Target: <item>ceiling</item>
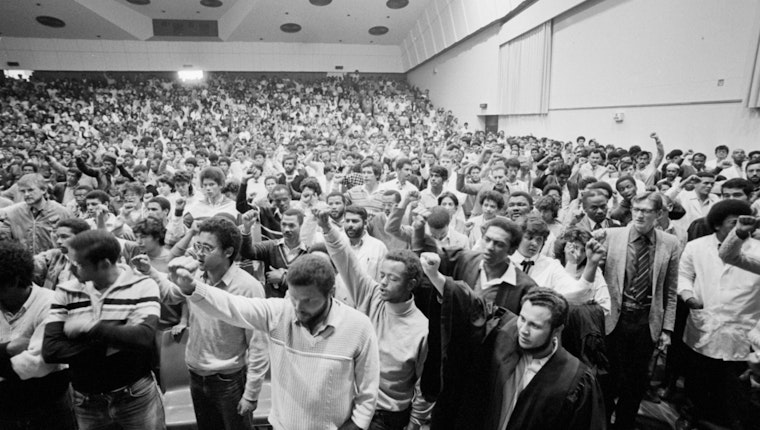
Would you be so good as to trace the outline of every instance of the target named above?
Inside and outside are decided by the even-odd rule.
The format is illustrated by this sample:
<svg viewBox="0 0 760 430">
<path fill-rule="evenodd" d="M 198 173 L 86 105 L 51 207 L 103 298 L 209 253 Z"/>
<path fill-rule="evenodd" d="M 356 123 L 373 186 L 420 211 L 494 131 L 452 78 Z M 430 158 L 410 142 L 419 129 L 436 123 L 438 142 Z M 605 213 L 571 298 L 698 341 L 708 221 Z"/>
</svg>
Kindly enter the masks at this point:
<svg viewBox="0 0 760 430">
<path fill-rule="evenodd" d="M 388 8 L 385 0 L 332 0 L 327 6 L 315 6 L 308 0 L 222 0 L 220 7 L 206 7 L 198 0 L 150 0 L 148 5 L 131 4 L 128 0 L 0 0 L 0 36 L 73 39 L 140 40 L 183 40 L 175 38 L 157 37 L 153 35 L 153 19 L 190 20 L 209 20 L 218 22 L 218 37 L 206 40 L 237 42 L 280 42 L 400 45 L 434 0 L 408 0 L 408 5 L 399 9 Z M 47 27 L 35 21 L 38 16 L 50 16 L 63 20 L 66 26 L 59 28 Z M 282 32 L 280 26 L 289 23 L 301 25 L 301 30 L 295 33 Z M 377 26 L 388 27 L 388 32 L 382 35 L 370 35 L 369 29 Z"/>
</svg>

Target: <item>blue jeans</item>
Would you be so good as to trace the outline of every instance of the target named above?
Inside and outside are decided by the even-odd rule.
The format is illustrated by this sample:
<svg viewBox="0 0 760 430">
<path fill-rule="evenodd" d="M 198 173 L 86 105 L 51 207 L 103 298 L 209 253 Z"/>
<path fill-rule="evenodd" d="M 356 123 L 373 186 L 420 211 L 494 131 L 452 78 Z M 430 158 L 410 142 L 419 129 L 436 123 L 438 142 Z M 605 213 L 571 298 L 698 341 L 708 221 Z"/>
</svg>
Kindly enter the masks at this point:
<svg viewBox="0 0 760 430">
<path fill-rule="evenodd" d="M 197 424 L 198 430 L 248 430 L 253 429 L 252 414 L 239 415 L 237 411 L 238 404 L 243 395 L 246 382 L 246 368 L 231 374 L 218 374 L 203 376 L 190 372 L 191 378 L 190 385 L 191 393 Z"/>
<path fill-rule="evenodd" d="M 166 426 L 162 396 L 152 375 L 142 378 L 127 387 L 106 393 L 94 394 L 86 394 L 74 391 L 73 400 L 75 412 L 80 430 L 93 430 L 109 428 L 115 424 L 124 430 L 164 430 Z"/>
</svg>

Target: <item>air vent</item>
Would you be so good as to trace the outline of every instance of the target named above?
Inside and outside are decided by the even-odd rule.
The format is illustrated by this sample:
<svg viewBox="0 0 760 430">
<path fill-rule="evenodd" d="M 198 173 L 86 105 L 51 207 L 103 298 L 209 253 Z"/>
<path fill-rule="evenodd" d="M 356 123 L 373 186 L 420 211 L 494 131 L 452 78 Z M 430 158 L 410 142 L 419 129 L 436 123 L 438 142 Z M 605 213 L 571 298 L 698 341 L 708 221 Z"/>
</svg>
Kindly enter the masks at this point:
<svg viewBox="0 0 760 430">
<path fill-rule="evenodd" d="M 218 22 L 211 20 L 182 20 L 154 19 L 153 24 L 154 36 L 165 37 L 218 37 Z"/>
<path fill-rule="evenodd" d="M 344 66 L 338 65 L 336 67 L 335 65 L 335 70 L 343 70 L 344 68 Z"/>
<path fill-rule="evenodd" d="M 13 61 L 8 61 L 7 64 L 7 66 L 12 67 L 19 67 L 19 62 Z"/>
</svg>

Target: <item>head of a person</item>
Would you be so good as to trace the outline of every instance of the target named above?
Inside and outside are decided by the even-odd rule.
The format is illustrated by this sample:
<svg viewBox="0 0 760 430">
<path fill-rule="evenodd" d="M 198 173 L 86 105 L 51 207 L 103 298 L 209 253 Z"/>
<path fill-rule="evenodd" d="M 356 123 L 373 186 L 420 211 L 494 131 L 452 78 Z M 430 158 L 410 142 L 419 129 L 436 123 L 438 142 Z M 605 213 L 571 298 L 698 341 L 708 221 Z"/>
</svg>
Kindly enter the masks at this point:
<svg viewBox="0 0 760 430">
<path fill-rule="evenodd" d="M 695 175 L 699 178 L 699 182 L 695 186 L 694 190 L 697 195 L 703 197 L 703 198 L 709 195 L 712 190 L 716 180 L 715 174 L 708 172 L 699 172 Z"/>
<path fill-rule="evenodd" d="M 617 179 L 615 186 L 618 192 L 625 201 L 630 201 L 637 193 L 637 187 L 635 178 L 632 176 L 623 176 Z"/>
<path fill-rule="evenodd" d="M 72 168 L 67 169 L 66 176 L 66 181 L 68 186 L 76 186 L 81 178 L 82 176 L 82 172 L 77 169 L 72 167 Z"/>
<path fill-rule="evenodd" d="M 500 264 L 506 262 L 508 258 L 519 246 L 522 240 L 523 232 L 521 227 L 514 222 L 504 217 L 495 217 L 485 223 L 482 228 L 483 234 L 482 238 L 484 251 L 483 256 L 484 262 L 488 264 Z"/>
<path fill-rule="evenodd" d="M 402 182 L 406 181 L 412 174 L 412 164 L 410 158 L 403 157 L 396 160 L 396 169 L 397 179 Z"/>
<path fill-rule="evenodd" d="M 210 166 L 203 169 L 200 174 L 200 182 L 204 195 L 208 199 L 218 199 L 222 192 L 225 182 L 225 175 L 221 168 Z"/>
<path fill-rule="evenodd" d="M 437 240 L 443 240 L 448 234 L 451 216 L 447 210 L 440 206 L 435 206 L 431 208 L 426 221 L 429 232 L 432 237 Z"/>
<path fill-rule="evenodd" d="M 148 178 L 148 167 L 147 167 L 143 165 L 136 165 L 132 170 L 132 174 L 136 181 L 143 183 L 147 182 Z"/>
<path fill-rule="evenodd" d="M 87 185 L 78 185 L 74 191 L 74 198 L 76 202 L 79 207 L 84 208 L 86 195 L 93 190 L 91 186 Z"/>
<path fill-rule="evenodd" d="M 423 275 L 421 264 L 418 257 L 412 252 L 408 250 L 399 250 L 395 249 L 388 252 L 380 265 L 380 277 L 378 281 L 380 286 L 380 295 L 383 300 L 392 303 L 402 303 L 411 299 L 412 292 L 421 282 Z"/>
<path fill-rule="evenodd" d="M 720 241 L 724 240 L 730 231 L 736 226 L 739 216 L 746 215 L 752 215 L 752 210 L 750 205 L 747 201 L 728 199 L 719 202 L 712 206 L 706 218 L 707 223 L 713 230 Z"/>
<path fill-rule="evenodd" d="M 760 158 L 752 158 L 745 164 L 745 169 L 747 180 L 755 186 L 760 185 Z"/>
<path fill-rule="evenodd" d="M 64 254 L 68 253 L 68 241 L 76 235 L 84 231 L 90 230 L 90 225 L 85 220 L 78 218 L 67 218 L 59 221 L 56 225 L 53 237 L 58 248 Z"/>
<path fill-rule="evenodd" d="M 545 223 L 550 224 L 555 223 L 560 207 L 560 200 L 553 195 L 544 195 L 537 199 L 535 203 L 535 208 L 541 216 Z"/>
<path fill-rule="evenodd" d="M 295 171 L 297 160 L 296 162 L 296 157 L 292 156 L 288 156 L 283 159 L 283 170 L 284 168 L 286 174 L 291 174 Z"/>
<path fill-rule="evenodd" d="M 273 190 L 278 183 L 277 182 L 277 178 L 274 176 L 267 176 L 264 180 L 264 185 L 267 192 L 268 193 L 272 193 Z"/>
<path fill-rule="evenodd" d="M 140 206 L 142 200 L 145 193 L 145 186 L 138 182 L 132 182 L 125 184 L 123 190 L 122 197 L 125 207 L 132 209 Z"/>
<path fill-rule="evenodd" d="M 678 164 L 674 163 L 668 163 L 670 164 L 666 165 L 665 172 L 665 176 L 667 180 L 673 181 L 678 175 L 680 170 L 680 166 Z"/>
<path fill-rule="evenodd" d="M 651 153 L 647 151 L 642 151 L 637 154 L 635 158 L 638 166 L 641 168 L 643 168 L 650 164 L 651 158 Z"/>
<path fill-rule="evenodd" d="M 373 160 L 365 160 L 361 165 L 361 170 L 365 183 L 374 183 L 380 180 L 383 170 L 382 164 L 380 162 Z"/>
<path fill-rule="evenodd" d="M 691 161 L 692 165 L 697 171 L 701 171 L 705 166 L 707 158 L 705 154 L 703 153 L 695 153 L 692 157 Z"/>
<path fill-rule="evenodd" d="M 475 183 L 479 183 L 481 179 L 481 174 L 482 170 L 480 166 L 479 166 L 474 165 L 469 168 L 468 172 L 468 176 L 467 176 L 470 182 Z"/>
<path fill-rule="evenodd" d="M 296 259 L 289 267 L 286 277 L 286 282 L 288 286 L 288 297 L 294 309 L 298 322 L 304 325 L 311 326 L 323 317 L 329 306 L 334 293 L 335 281 L 335 272 L 329 260 L 316 254 L 307 254 Z"/>
<path fill-rule="evenodd" d="M 160 219 L 162 222 L 168 219 L 170 212 L 171 208 L 171 204 L 168 199 L 158 196 L 150 199 L 146 205 L 146 212 L 148 216 Z"/>
<path fill-rule="evenodd" d="M 159 250 L 164 246 L 165 242 L 166 229 L 161 219 L 156 217 L 149 216 L 143 219 L 142 219 L 132 228 L 135 235 L 136 241 L 142 253 L 146 253 L 150 255 Z"/>
<path fill-rule="evenodd" d="M 345 208 L 345 213 L 343 227 L 347 237 L 351 239 L 360 239 L 363 235 L 365 230 L 368 217 L 367 210 L 363 207 L 355 205 L 350 205 Z"/>
<path fill-rule="evenodd" d="M 233 262 L 237 256 L 242 242 L 242 235 L 234 222 L 222 216 L 214 216 L 205 220 L 198 226 L 199 232 L 194 245 L 194 249 L 202 270 L 209 271 L 213 271 L 226 270 Z"/>
<path fill-rule="evenodd" d="M 521 191 L 516 191 L 511 194 L 506 204 L 507 210 L 507 215 L 514 221 L 526 216 L 533 208 L 533 199 L 528 193 Z"/>
<path fill-rule="evenodd" d="M 459 199 L 455 194 L 451 192 L 445 191 L 438 197 L 438 205 L 446 209 L 450 216 L 454 217 L 459 207 Z"/>
<path fill-rule="evenodd" d="M 660 216 L 663 209 L 663 202 L 658 192 L 647 191 L 636 195 L 631 201 L 632 205 L 631 209 L 632 215 L 632 226 L 639 234 L 646 235 L 651 232 Z"/>
<path fill-rule="evenodd" d="M 386 215 L 386 216 L 390 215 L 392 211 L 396 209 L 402 198 L 400 193 L 395 190 L 388 190 L 383 193 L 382 199 L 382 205 L 383 211 Z"/>
<path fill-rule="evenodd" d="M 727 158 L 727 157 L 729 153 L 729 148 L 725 145 L 717 145 L 714 152 L 717 158 L 722 160 L 723 159 Z"/>
<path fill-rule="evenodd" d="M 589 151 L 589 156 L 588 161 L 591 166 L 595 167 L 603 164 L 606 157 L 605 152 L 600 149 L 596 148 Z"/>
<path fill-rule="evenodd" d="M 191 174 L 191 175 L 195 174 L 195 172 L 199 165 L 199 163 L 197 159 L 193 157 L 188 157 L 185 161 L 184 165 L 185 171 Z"/>
<path fill-rule="evenodd" d="M 750 201 L 754 188 L 750 182 L 742 178 L 733 178 L 724 182 L 721 187 L 721 197 L 723 200 L 732 199 L 737 200 Z"/>
<path fill-rule="evenodd" d="M 288 186 L 283 184 L 277 184 L 270 193 L 270 200 L 273 207 L 278 210 L 282 214 L 287 211 L 290 207 L 291 198 L 291 194 L 290 190 Z"/>
<path fill-rule="evenodd" d="M 553 289 L 542 287 L 537 287 L 530 290 L 521 300 L 521 309 L 517 320 L 518 336 L 518 345 L 524 353 L 539 355 L 550 351 L 559 341 L 562 330 L 567 323 L 569 306 L 567 300 L 560 294 Z"/>
<path fill-rule="evenodd" d="M 562 191 L 559 185 L 551 184 L 545 186 L 542 191 L 542 195 L 546 197 L 553 197 L 561 206 L 562 198 Z"/>
<path fill-rule="evenodd" d="M 193 196 L 193 185 L 192 187 L 193 176 L 189 172 L 183 171 L 175 173 L 174 178 L 175 188 L 179 195 L 183 197 Z"/>
<path fill-rule="evenodd" d="M 30 206 L 37 205 L 44 201 L 47 188 L 47 184 L 43 176 L 35 173 L 23 175 L 17 182 L 18 194 L 22 196 L 26 204 Z"/>
<path fill-rule="evenodd" d="M 304 214 L 298 209 L 290 208 L 282 213 L 282 217 L 280 223 L 281 231 L 285 240 L 289 242 L 300 241 L 300 231 L 304 218 Z"/>
<path fill-rule="evenodd" d="M 156 179 L 156 188 L 160 196 L 168 196 L 175 190 L 174 181 L 171 177 L 166 175 L 163 175 Z"/>
<path fill-rule="evenodd" d="M 566 263 L 565 253 L 568 251 L 574 252 L 577 257 L 576 263 L 579 267 L 583 266 L 586 258 L 585 249 L 585 245 L 592 237 L 590 232 L 584 229 L 576 227 L 570 227 L 564 231 L 562 235 L 554 241 L 554 255 L 564 267 Z"/>
<path fill-rule="evenodd" d="M 69 259 L 72 265 L 72 272 L 80 282 L 92 281 L 96 287 L 104 287 L 110 285 L 118 276 L 117 264 L 121 253 L 121 246 L 118 240 L 110 232 L 98 229 L 84 231 L 76 235 L 68 241 Z"/>
<path fill-rule="evenodd" d="M 443 185 L 448 178 L 449 170 L 442 166 L 438 165 L 435 165 L 430 168 L 430 174 L 429 183 L 431 188 L 436 189 L 441 189 Z"/>
<path fill-rule="evenodd" d="M 21 169 L 22 175 L 27 175 L 39 173 L 38 172 L 39 169 L 36 163 L 32 162 L 26 162 L 21 165 Z"/>
<path fill-rule="evenodd" d="M 326 203 L 330 211 L 330 217 L 335 220 L 341 219 L 344 215 L 346 207 L 347 200 L 344 194 L 338 191 L 332 191 L 326 198 Z"/>
<path fill-rule="evenodd" d="M 609 198 L 607 193 L 600 189 L 595 188 L 588 191 L 583 195 L 582 200 L 583 209 L 586 215 L 592 223 L 602 223 L 607 217 L 608 202 Z"/>
<path fill-rule="evenodd" d="M 0 304 L 16 304 L 25 297 L 28 290 L 32 286 L 34 269 L 35 269 L 33 254 L 19 242 L 9 241 L 0 241 L 0 258 L 3 263 L 0 267 Z"/>
<path fill-rule="evenodd" d="M 549 230 L 547 225 L 539 215 L 530 215 L 522 222 L 523 232 L 523 236 L 518 249 L 521 254 L 527 258 L 534 258 L 541 250 L 549 235 Z"/>
<path fill-rule="evenodd" d="M 85 197 L 86 205 L 87 212 L 89 216 L 94 216 L 96 208 L 100 205 L 104 205 L 108 206 L 110 202 L 110 196 L 105 192 L 101 190 L 93 190 L 88 193 Z"/>
<path fill-rule="evenodd" d="M 746 154 L 744 150 L 745 149 L 735 149 L 732 153 L 732 158 L 735 164 L 739 166 L 743 164 L 746 159 Z"/>
<path fill-rule="evenodd" d="M 503 209 L 505 205 L 504 195 L 496 191 L 491 190 L 480 193 L 479 198 L 484 218 L 489 219 L 493 217 Z"/>
</svg>

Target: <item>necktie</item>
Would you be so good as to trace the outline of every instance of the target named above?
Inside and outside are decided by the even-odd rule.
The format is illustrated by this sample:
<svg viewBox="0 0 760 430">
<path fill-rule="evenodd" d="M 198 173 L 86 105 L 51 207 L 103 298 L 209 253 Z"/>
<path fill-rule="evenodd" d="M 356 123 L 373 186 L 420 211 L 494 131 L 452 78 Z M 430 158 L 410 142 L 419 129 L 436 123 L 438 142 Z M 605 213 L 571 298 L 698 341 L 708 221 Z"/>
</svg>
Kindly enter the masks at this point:
<svg viewBox="0 0 760 430">
<path fill-rule="evenodd" d="M 651 270 L 650 257 L 649 240 L 644 236 L 640 236 L 636 243 L 637 248 L 635 265 L 634 277 L 631 283 L 632 289 L 631 297 L 640 304 L 650 291 L 651 285 Z"/>
<path fill-rule="evenodd" d="M 535 265 L 535 261 L 528 260 L 524 260 L 521 264 L 522 265 L 522 269 L 527 275 L 531 267 Z"/>
<path fill-rule="evenodd" d="M 592 231 L 595 231 L 603 228 L 600 223 L 595 223 L 594 227 L 593 227 Z"/>
</svg>

